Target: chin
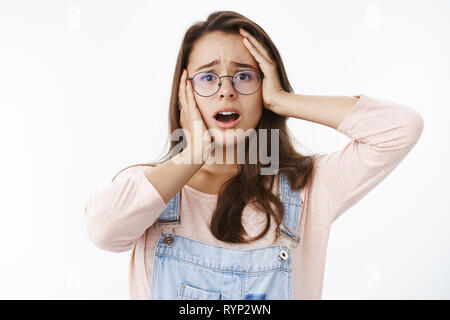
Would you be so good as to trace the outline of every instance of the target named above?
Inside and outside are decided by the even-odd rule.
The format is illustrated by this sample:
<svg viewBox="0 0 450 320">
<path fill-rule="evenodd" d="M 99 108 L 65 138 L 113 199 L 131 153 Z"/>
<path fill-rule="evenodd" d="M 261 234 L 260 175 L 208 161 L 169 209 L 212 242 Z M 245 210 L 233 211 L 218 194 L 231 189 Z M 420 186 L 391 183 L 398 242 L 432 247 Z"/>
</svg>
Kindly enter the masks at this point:
<svg viewBox="0 0 450 320">
<path fill-rule="evenodd" d="M 241 129 L 229 129 L 225 130 L 215 131 L 214 138 L 214 142 L 217 147 L 231 147 L 237 144 L 240 144 L 245 142 L 245 130 Z"/>
</svg>

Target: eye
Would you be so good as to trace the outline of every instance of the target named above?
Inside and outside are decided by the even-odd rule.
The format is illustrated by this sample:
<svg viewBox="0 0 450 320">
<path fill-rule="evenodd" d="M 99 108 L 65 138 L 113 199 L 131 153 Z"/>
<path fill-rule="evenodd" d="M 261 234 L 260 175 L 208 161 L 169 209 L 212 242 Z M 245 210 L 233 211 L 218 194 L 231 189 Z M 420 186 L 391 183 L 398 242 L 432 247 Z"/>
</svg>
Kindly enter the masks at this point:
<svg viewBox="0 0 450 320">
<path fill-rule="evenodd" d="M 250 80 L 252 78 L 252 74 L 248 72 L 241 72 L 237 74 L 236 77 L 239 80 Z"/>
<path fill-rule="evenodd" d="M 211 73 L 205 73 L 201 75 L 200 78 L 201 81 L 210 82 L 216 80 L 216 78 L 215 74 Z"/>
</svg>

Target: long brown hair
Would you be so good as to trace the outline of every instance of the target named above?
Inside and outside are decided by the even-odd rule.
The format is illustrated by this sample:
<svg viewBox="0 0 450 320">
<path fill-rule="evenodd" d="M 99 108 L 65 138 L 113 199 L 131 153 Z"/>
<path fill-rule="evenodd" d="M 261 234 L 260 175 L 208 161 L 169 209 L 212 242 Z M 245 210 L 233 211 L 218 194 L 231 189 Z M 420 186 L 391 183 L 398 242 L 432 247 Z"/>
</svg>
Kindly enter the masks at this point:
<svg viewBox="0 0 450 320">
<path fill-rule="evenodd" d="M 264 237 L 270 228 L 271 215 L 276 222 L 276 240 L 279 235 L 284 213 L 284 207 L 278 196 L 272 193 L 273 184 L 275 180 L 275 175 L 261 175 L 260 171 L 263 166 L 258 160 L 256 164 L 248 164 L 248 152 L 246 152 L 246 160 L 244 164 L 238 164 L 238 173 L 224 182 L 220 188 L 216 207 L 211 219 L 210 228 L 213 235 L 220 240 L 233 243 L 249 243 Z M 279 77 L 284 90 L 290 93 L 294 92 L 288 80 L 280 54 L 271 39 L 260 26 L 239 13 L 232 11 L 217 11 L 210 14 L 206 21 L 198 22 L 189 27 L 184 36 L 178 56 L 173 78 L 171 97 L 169 107 L 169 137 L 174 130 L 182 128 L 180 124 L 180 114 L 178 106 L 178 93 L 180 80 L 183 70 L 187 68 L 189 55 L 196 40 L 210 32 L 217 31 L 239 34 L 239 27 L 242 27 L 253 35 L 267 50 L 276 62 Z M 261 118 L 255 130 L 266 129 L 268 145 L 266 150 L 270 152 L 270 129 L 279 129 L 279 156 L 278 173 L 286 173 L 292 190 L 299 190 L 309 184 L 312 180 L 315 156 L 305 156 L 297 152 L 291 142 L 296 139 L 290 134 L 286 124 L 288 117 L 281 116 L 263 107 Z M 260 234 L 250 239 L 243 238 L 246 233 L 241 220 L 243 210 L 248 203 L 254 204 L 256 208 L 266 214 L 267 220 L 266 226 Z M 164 157 L 156 162 L 131 165 L 121 170 L 113 179 L 122 171 L 133 166 L 154 166 L 170 159 L 176 155 L 171 152 L 178 143 L 177 141 L 170 141 L 170 148 Z M 271 203 L 275 206 L 275 210 L 271 207 Z M 246 151 L 248 147 L 246 140 Z"/>
</svg>

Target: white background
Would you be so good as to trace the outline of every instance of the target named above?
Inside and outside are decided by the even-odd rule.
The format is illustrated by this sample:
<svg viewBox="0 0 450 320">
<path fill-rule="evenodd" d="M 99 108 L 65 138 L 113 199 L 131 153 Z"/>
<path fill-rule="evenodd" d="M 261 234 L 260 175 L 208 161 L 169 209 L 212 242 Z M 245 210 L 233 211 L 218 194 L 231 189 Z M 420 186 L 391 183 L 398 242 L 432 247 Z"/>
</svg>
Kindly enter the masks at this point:
<svg viewBox="0 0 450 320">
<path fill-rule="evenodd" d="M 225 1 L 218 5 L 210 1 L 142 1 L 2 1 L 0 5 L 0 137 L 1 141 L 0 180 L 0 299 L 128 299 L 128 265 L 130 252 L 112 253 L 98 249 L 88 239 L 84 222 L 84 205 L 89 195 L 110 181 L 119 170 L 131 164 L 153 161 L 164 152 L 168 141 L 167 116 L 172 77 L 181 40 L 187 28 L 217 10 L 234 10 L 256 22 L 268 33 L 280 51 L 291 83 L 296 93 L 324 95 L 355 95 L 359 93 L 404 104 L 418 110 L 424 119 L 424 130 L 418 144 L 389 176 L 335 222 L 330 234 L 322 299 L 450 299 L 449 171 L 450 45 L 450 1 Z M 329 152 L 343 148 L 350 140 L 339 132 L 319 124 L 291 118 L 287 123 L 306 153 Z"/>
</svg>

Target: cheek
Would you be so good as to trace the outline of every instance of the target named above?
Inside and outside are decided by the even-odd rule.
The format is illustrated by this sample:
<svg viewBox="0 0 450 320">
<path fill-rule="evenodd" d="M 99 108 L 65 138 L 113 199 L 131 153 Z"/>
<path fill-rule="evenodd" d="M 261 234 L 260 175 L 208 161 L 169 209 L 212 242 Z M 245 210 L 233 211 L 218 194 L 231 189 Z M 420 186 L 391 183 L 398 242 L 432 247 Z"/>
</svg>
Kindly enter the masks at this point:
<svg viewBox="0 0 450 320">
<path fill-rule="evenodd" d="M 203 103 L 205 104 L 197 104 L 197 108 L 200 113 L 201 117 L 207 128 L 207 129 L 211 128 L 214 124 L 215 123 L 215 119 L 212 116 L 211 110 L 209 110 L 207 103 Z"/>
<path fill-rule="evenodd" d="M 197 99 L 199 98 L 195 97 L 196 103 L 196 107 L 197 109 L 200 113 L 205 123 L 207 120 L 211 120 L 207 117 L 211 118 L 211 115 L 209 115 L 210 111 L 208 105 L 209 105 L 207 101 L 202 101 L 202 99 Z"/>
<path fill-rule="evenodd" d="M 251 128 L 249 127 L 255 128 L 259 121 L 261 117 L 262 113 L 262 107 L 263 109 L 262 103 L 262 99 L 256 99 L 256 101 L 252 101 L 252 103 L 246 111 L 245 114 L 245 126 L 249 128 Z"/>
<path fill-rule="evenodd" d="M 252 120 L 250 126 L 253 128 L 255 128 L 259 122 L 261 118 L 262 112 L 262 106 L 260 106 L 254 110 L 251 120 Z"/>
</svg>

